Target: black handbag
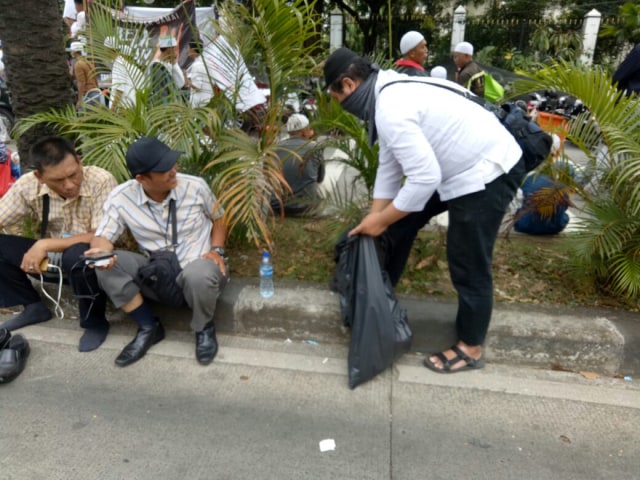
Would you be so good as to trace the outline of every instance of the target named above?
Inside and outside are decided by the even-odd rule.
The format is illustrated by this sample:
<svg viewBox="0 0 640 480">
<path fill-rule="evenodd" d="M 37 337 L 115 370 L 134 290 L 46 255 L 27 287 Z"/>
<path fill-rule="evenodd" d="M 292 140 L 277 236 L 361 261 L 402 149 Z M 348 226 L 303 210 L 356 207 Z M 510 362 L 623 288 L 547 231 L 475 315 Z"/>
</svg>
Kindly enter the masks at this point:
<svg viewBox="0 0 640 480">
<path fill-rule="evenodd" d="M 154 291 L 158 298 L 162 303 L 170 306 L 179 307 L 185 304 L 184 294 L 182 288 L 177 284 L 176 279 L 182 270 L 175 251 L 177 244 L 177 226 L 175 206 L 175 201 L 171 199 L 169 205 L 169 214 L 172 226 L 172 245 L 174 250 L 158 250 L 149 253 L 149 263 L 138 270 L 136 280 L 139 285 L 143 285 Z"/>
</svg>

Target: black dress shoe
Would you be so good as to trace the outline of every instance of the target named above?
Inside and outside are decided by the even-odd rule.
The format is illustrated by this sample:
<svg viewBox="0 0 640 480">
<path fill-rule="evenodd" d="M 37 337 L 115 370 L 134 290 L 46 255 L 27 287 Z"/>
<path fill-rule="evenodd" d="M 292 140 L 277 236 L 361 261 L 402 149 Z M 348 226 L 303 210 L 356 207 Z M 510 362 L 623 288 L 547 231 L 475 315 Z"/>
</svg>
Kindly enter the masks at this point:
<svg viewBox="0 0 640 480">
<path fill-rule="evenodd" d="M 132 342 L 126 345 L 115 361 L 116 365 L 123 367 L 127 366 L 139 360 L 144 356 L 151 346 L 163 340 L 165 336 L 165 332 L 162 323 L 158 322 L 150 326 L 143 326 L 139 327 L 136 335 Z"/>
<path fill-rule="evenodd" d="M 4 348 L 0 352 L 0 384 L 12 382 L 24 369 L 30 352 L 29 344 L 24 336 L 20 334 L 16 334 L 7 341 Z"/>
<path fill-rule="evenodd" d="M 2 350 L 8 343 L 11 337 L 11 334 L 9 330 L 5 328 L 0 328 L 0 350 Z"/>
<path fill-rule="evenodd" d="M 202 365 L 207 365 L 211 363 L 217 354 L 218 348 L 218 343 L 216 338 L 215 329 L 213 322 L 209 322 L 202 331 L 195 333 L 196 341 L 195 353 L 197 361 Z"/>
</svg>

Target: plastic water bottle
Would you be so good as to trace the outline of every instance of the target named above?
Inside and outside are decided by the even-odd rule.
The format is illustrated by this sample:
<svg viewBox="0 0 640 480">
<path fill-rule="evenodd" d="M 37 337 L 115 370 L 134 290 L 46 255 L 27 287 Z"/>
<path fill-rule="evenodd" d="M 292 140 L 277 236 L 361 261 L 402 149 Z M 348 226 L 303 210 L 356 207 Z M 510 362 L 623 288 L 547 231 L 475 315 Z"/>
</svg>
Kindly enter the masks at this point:
<svg viewBox="0 0 640 480">
<path fill-rule="evenodd" d="M 262 254 L 262 258 L 259 271 L 260 275 L 260 293 L 263 298 L 268 298 L 272 297 L 274 293 L 273 274 L 273 267 L 270 254 L 267 250 Z"/>
</svg>

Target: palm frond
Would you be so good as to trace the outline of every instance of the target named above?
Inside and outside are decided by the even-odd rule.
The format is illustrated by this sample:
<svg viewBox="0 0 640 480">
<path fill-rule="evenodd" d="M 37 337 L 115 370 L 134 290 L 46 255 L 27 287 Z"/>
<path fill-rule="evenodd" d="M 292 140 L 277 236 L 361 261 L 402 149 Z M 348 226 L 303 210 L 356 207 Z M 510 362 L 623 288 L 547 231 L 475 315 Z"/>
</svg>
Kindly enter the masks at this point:
<svg viewBox="0 0 640 480">
<path fill-rule="evenodd" d="M 532 74 L 531 78 L 515 82 L 516 94 L 543 89 L 559 91 L 580 99 L 589 111 L 573 119 L 568 124 L 567 138 L 587 155 L 590 163 L 585 170 L 587 177 L 586 187 L 577 186 L 576 190 L 586 203 L 583 209 L 584 217 L 576 237 L 576 249 L 583 266 L 593 272 L 612 293 L 627 296 L 636 295 L 640 289 L 640 281 L 637 252 L 640 233 L 640 131 L 640 99 L 636 97 L 625 97 L 613 84 L 610 74 L 600 67 L 582 67 L 564 62 L 549 65 Z"/>
<path fill-rule="evenodd" d="M 612 287 L 615 293 L 630 299 L 637 299 L 640 292 L 640 248 L 637 242 L 635 248 L 628 249 L 609 259 L 608 274 L 610 279 L 609 283 Z"/>
<path fill-rule="evenodd" d="M 188 170 L 209 179 L 230 220 L 230 227 L 243 230 L 251 242 L 271 244 L 271 239 L 268 217 L 271 198 L 281 196 L 286 186 L 274 150 L 287 94 L 301 89 L 315 65 L 312 54 L 317 45 L 320 22 L 314 12 L 313 3 L 302 0 L 254 0 L 250 8 L 236 2 L 227 2 L 222 11 L 224 21 L 214 24 L 215 30 L 223 35 L 220 61 L 229 66 L 232 77 L 221 88 L 231 95 L 215 95 L 207 105 L 195 108 L 191 106 L 184 95 L 176 94 L 155 102 L 152 94 L 161 86 L 149 74 L 149 63 L 156 52 L 143 25 L 119 24 L 117 2 L 111 0 L 92 4 L 88 33 L 90 59 L 96 63 L 98 73 L 110 73 L 117 52 L 136 91 L 135 106 L 123 102 L 114 108 L 90 107 L 80 116 L 71 108 L 35 115 L 23 120 L 18 126 L 18 133 L 38 124 L 53 124 L 61 133 L 79 139 L 84 162 L 108 169 L 120 182 L 128 178 L 124 153 L 135 139 L 143 135 L 157 137 L 173 148 L 187 153 L 182 160 Z M 259 64 L 271 89 L 271 97 L 264 128 L 256 138 L 235 128 L 239 114 L 236 103 L 243 83 L 250 74 L 238 59 L 239 52 L 248 61 L 250 70 Z M 219 80 L 213 72 L 207 72 L 212 86 Z"/>
<path fill-rule="evenodd" d="M 359 173 L 367 188 L 370 195 L 372 191 L 378 166 L 378 144 L 369 145 L 369 139 L 368 132 L 361 121 L 356 117 L 342 109 L 337 102 L 327 95 L 322 95 L 316 98 L 316 102 L 318 109 L 317 117 L 312 123 L 314 128 L 330 133 L 329 137 L 325 143 L 326 146 L 332 146 L 347 154 L 345 159 L 340 158 L 341 161 L 355 168 Z"/>
</svg>

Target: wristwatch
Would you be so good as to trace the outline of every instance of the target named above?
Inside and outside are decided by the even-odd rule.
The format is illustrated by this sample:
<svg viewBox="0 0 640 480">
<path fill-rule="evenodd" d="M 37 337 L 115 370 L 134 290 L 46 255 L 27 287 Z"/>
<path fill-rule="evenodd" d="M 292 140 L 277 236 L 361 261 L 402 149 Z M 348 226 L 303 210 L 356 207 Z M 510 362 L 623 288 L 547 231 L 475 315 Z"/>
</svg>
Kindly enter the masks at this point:
<svg viewBox="0 0 640 480">
<path fill-rule="evenodd" d="M 225 249 L 222 247 L 216 246 L 212 246 L 211 249 L 211 251 L 215 251 L 216 252 L 222 257 L 226 257 L 225 253 Z"/>
</svg>

